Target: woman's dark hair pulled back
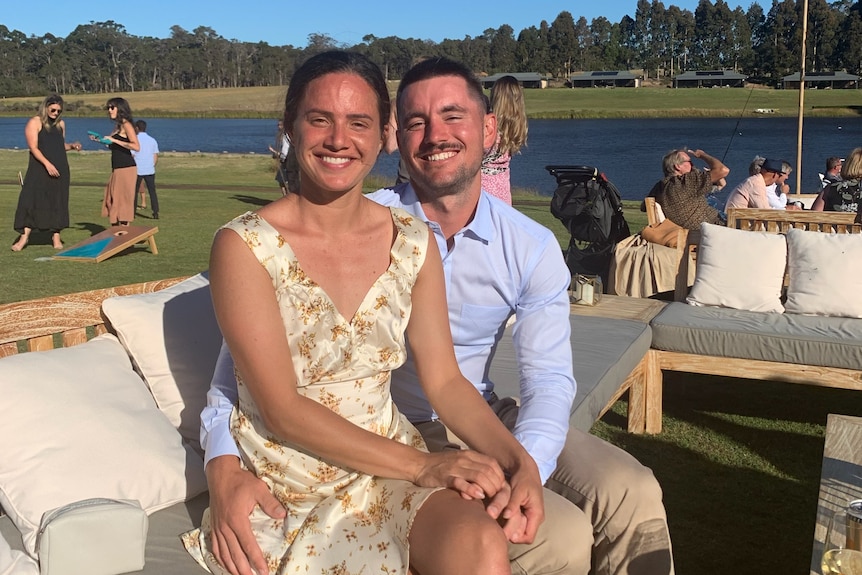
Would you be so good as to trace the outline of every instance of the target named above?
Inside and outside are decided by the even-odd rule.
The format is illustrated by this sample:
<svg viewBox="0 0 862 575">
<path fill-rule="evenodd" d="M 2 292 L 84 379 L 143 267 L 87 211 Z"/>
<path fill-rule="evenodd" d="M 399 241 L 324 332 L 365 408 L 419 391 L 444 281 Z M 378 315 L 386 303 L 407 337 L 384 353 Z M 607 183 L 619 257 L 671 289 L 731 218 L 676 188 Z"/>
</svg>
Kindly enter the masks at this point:
<svg viewBox="0 0 862 575">
<path fill-rule="evenodd" d="M 291 132 L 298 113 L 299 107 L 311 82 L 325 75 L 335 73 L 351 73 L 360 77 L 370 86 L 377 96 L 380 119 L 380 128 L 382 132 L 390 113 L 390 101 L 388 89 L 380 68 L 365 56 L 358 53 L 339 50 L 334 50 L 318 54 L 305 61 L 294 73 L 290 81 L 285 101 L 284 120 L 285 131 Z"/>
</svg>

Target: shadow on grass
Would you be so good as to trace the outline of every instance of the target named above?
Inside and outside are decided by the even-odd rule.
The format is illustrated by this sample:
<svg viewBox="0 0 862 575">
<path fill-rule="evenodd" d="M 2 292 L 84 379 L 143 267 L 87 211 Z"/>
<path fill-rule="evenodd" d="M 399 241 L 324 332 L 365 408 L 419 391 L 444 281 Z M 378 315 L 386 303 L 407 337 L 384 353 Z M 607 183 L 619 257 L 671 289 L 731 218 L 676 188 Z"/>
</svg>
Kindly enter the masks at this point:
<svg viewBox="0 0 862 575">
<path fill-rule="evenodd" d="M 824 106 L 812 106 L 812 110 L 848 110 L 853 112 L 859 115 L 862 115 L 862 106 L 858 105 L 850 105 L 840 106 L 842 105 L 834 106 Z"/>
<path fill-rule="evenodd" d="M 256 206 L 263 206 L 268 204 L 272 202 L 272 199 L 266 199 L 254 196 L 235 194 L 229 197 L 229 199 L 236 200 L 248 204 Z"/>
<path fill-rule="evenodd" d="M 619 402 L 594 428 L 597 434 L 617 444 L 653 470 L 663 489 L 678 573 L 762 573 L 766 564 L 773 573 L 803 573 L 810 562 L 826 419 L 828 413 L 862 414 L 862 394 L 846 391 L 770 382 L 670 373 L 665 375 L 663 433 L 657 436 L 636 436 L 625 433 L 624 402 Z"/>
</svg>

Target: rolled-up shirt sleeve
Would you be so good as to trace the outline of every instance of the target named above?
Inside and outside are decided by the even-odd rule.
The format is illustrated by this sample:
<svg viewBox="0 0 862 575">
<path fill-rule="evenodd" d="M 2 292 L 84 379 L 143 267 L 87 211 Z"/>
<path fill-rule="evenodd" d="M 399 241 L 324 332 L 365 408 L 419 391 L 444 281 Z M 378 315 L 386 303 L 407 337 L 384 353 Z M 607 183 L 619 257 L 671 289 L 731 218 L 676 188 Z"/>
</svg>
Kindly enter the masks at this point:
<svg viewBox="0 0 862 575">
<path fill-rule="evenodd" d="M 526 275 L 527 279 L 518 302 L 513 330 L 513 342 L 519 367 L 520 381 L 520 411 L 513 434 L 537 462 L 543 484 L 556 468 L 556 461 L 564 445 L 568 431 L 571 408 L 575 396 L 576 386 L 572 368 L 570 309 L 568 290 L 571 280 L 571 275 L 563 259 L 558 245 L 554 242 L 546 245 L 532 273 Z"/>
<path fill-rule="evenodd" d="M 207 394 L 207 404 L 201 414 L 201 444 L 205 452 L 205 467 L 210 460 L 223 455 L 229 455 L 240 456 L 238 448 L 230 432 L 230 417 L 238 396 L 233 360 L 226 343 L 223 341 L 216 364 L 210 387 Z"/>
</svg>

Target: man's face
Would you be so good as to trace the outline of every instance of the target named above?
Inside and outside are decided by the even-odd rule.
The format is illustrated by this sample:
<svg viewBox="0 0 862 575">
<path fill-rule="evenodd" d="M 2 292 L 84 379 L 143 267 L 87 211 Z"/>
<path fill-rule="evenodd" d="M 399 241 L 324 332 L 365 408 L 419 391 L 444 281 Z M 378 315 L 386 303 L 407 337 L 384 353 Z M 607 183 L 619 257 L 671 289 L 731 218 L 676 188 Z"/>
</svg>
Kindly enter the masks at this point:
<svg viewBox="0 0 862 575">
<path fill-rule="evenodd" d="M 840 162 L 834 166 L 829 172 L 836 175 L 840 173 L 843 164 Z"/>
<path fill-rule="evenodd" d="M 774 183 L 779 182 L 780 178 L 786 174 L 764 170 L 761 173 L 765 183 L 768 186 Z"/>
<path fill-rule="evenodd" d="M 689 173 L 692 169 L 692 161 L 690 157 L 687 153 L 683 153 L 680 160 L 675 166 L 675 173 L 678 175 L 683 175 Z"/>
<path fill-rule="evenodd" d="M 417 82 L 408 86 L 400 96 L 398 115 L 398 145 L 415 189 L 421 194 L 434 197 L 459 194 L 466 191 L 482 189 L 480 171 L 484 150 L 492 146 L 496 136 L 496 120 L 471 93 L 465 80 L 457 76 L 440 76 Z"/>
</svg>

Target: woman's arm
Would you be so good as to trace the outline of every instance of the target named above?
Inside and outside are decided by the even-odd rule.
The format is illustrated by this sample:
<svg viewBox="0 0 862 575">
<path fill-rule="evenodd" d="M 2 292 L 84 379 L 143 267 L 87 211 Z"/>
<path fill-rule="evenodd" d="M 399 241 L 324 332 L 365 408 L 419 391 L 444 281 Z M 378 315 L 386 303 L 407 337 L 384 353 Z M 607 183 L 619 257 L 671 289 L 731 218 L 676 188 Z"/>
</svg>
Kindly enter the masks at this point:
<svg viewBox="0 0 862 575">
<path fill-rule="evenodd" d="M 59 128 L 64 141 L 64 150 L 69 151 L 74 150 L 79 151 L 82 149 L 82 145 L 78 142 L 68 143 L 65 142 L 65 123 L 61 120 L 58 125 Z"/>
<path fill-rule="evenodd" d="M 44 166 L 48 174 L 52 177 L 59 177 L 59 172 L 56 168 L 44 155 L 38 146 L 38 134 L 42 127 L 41 119 L 37 116 L 33 116 L 25 126 L 25 138 L 30 152 L 33 157 Z"/>
<path fill-rule="evenodd" d="M 109 140 L 113 143 L 130 150 L 139 151 L 140 147 L 136 132 L 133 125 L 126 120 L 122 121 L 121 129 L 106 137 Z M 115 138 L 119 135 L 120 131 L 124 132 L 125 136 L 129 141 L 128 142 Z"/>
<path fill-rule="evenodd" d="M 318 402 L 304 397 L 297 392 L 294 366 L 271 279 L 238 234 L 228 230 L 218 232 L 214 242 L 210 264 L 210 278 L 213 303 L 219 325 L 239 371 L 268 429 L 279 437 L 301 446 L 325 460 L 373 475 L 406 480 L 425 486 L 453 487 L 479 498 L 485 493 L 495 493 L 503 482 L 502 471 L 497 476 L 492 466 L 479 454 L 453 458 L 451 454 L 429 454 L 358 427 Z M 463 481 L 457 481 L 439 471 L 441 463 L 457 460 Z M 470 490 L 465 482 L 478 484 Z"/>
</svg>

